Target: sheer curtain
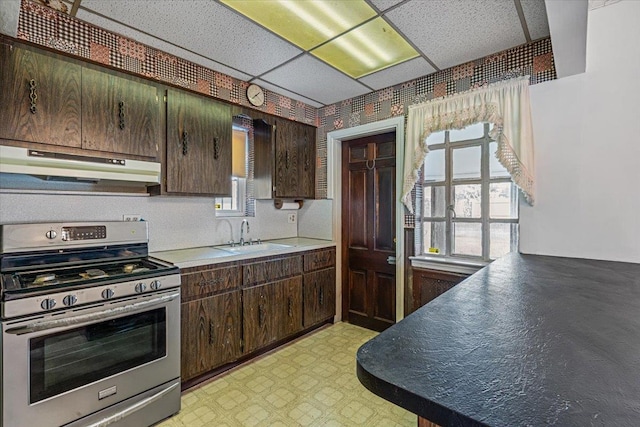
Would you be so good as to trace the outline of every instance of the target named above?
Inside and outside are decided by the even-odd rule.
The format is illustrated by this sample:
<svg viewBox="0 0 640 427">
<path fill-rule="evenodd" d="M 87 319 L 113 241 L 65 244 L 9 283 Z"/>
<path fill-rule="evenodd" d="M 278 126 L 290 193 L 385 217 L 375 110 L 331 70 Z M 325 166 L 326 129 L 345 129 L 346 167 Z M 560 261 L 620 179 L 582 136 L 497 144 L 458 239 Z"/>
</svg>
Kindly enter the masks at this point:
<svg viewBox="0 0 640 427">
<path fill-rule="evenodd" d="M 477 89 L 409 107 L 407 127 L 407 138 L 404 162 L 404 177 L 402 200 L 410 212 L 414 212 L 411 199 L 411 192 L 418 180 L 418 173 L 428 152 L 426 140 L 431 133 L 444 130 L 459 129 L 478 122 L 487 122 L 493 125 L 489 135 L 498 142 L 497 158 L 510 174 L 513 182 L 519 187 L 525 198 L 532 205 L 534 201 L 534 153 L 529 94 L 529 75 L 496 83 Z"/>
</svg>

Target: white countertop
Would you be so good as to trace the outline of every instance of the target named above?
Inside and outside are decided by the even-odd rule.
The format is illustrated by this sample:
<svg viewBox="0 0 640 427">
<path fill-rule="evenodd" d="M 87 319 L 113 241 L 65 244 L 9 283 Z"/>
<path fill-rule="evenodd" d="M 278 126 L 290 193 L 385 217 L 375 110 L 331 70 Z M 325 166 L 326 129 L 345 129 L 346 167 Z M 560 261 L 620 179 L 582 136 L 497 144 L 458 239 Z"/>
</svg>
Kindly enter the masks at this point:
<svg viewBox="0 0 640 427">
<path fill-rule="evenodd" d="M 232 248 L 228 245 L 213 246 L 209 246 L 154 252 L 150 253 L 151 256 L 173 264 L 181 268 L 186 268 L 219 263 L 257 258 L 270 256 L 300 252 L 331 247 L 335 247 L 335 242 L 329 240 L 296 237 L 264 241 L 265 249 L 263 250 L 260 245 L 255 245 L 246 247 L 249 252 L 243 253 L 232 252 L 227 250 L 240 250 Z M 268 244 L 283 245 L 276 248 Z"/>
</svg>

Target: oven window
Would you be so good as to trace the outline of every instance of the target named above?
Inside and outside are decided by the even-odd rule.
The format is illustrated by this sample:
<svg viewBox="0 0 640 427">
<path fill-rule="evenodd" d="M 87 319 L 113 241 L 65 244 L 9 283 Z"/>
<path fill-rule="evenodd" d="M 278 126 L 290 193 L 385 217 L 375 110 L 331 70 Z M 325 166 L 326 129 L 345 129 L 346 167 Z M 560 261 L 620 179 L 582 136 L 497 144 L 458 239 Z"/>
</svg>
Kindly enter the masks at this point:
<svg viewBox="0 0 640 427">
<path fill-rule="evenodd" d="M 166 352 L 166 311 L 164 307 L 155 310 L 111 320 L 36 338 L 30 340 L 30 402 L 33 403 L 88 384 L 165 356 Z"/>
</svg>

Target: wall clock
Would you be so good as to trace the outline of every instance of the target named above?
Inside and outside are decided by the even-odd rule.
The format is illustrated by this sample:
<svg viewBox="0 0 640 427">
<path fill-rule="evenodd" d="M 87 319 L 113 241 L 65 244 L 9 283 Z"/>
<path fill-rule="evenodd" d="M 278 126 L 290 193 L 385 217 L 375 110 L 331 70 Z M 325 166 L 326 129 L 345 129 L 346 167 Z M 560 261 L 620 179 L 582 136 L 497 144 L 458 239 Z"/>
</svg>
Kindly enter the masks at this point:
<svg viewBox="0 0 640 427">
<path fill-rule="evenodd" d="M 249 101 L 252 105 L 257 106 L 263 106 L 265 98 L 264 92 L 262 88 L 255 84 L 250 84 L 247 88 L 246 94 Z"/>
</svg>

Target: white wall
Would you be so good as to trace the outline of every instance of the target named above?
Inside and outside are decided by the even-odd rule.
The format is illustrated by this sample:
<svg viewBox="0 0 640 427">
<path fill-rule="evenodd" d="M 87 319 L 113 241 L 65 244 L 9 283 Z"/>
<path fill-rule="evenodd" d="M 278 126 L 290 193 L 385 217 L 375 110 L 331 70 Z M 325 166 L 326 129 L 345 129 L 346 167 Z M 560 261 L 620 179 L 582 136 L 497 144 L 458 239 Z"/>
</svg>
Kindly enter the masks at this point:
<svg viewBox="0 0 640 427">
<path fill-rule="evenodd" d="M 123 214 L 140 214 L 149 224 L 149 245 L 151 251 L 156 251 L 223 244 L 232 239 L 237 241 L 239 237 L 239 228 L 242 218 L 215 218 L 213 199 L 192 197 L 163 197 L 89 195 L 27 194 L 0 193 L 0 223 L 21 222 L 88 221 L 120 221 Z M 297 236 L 297 224 L 288 224 L 287 217 L 288 211 L 277 211 L 271 201 L 256 201 L 256 217 L 249 218 L 250 228 L 249 238 L 272 239 L 292 237 Z"/>
<path fill-rule="evenodd" d="M 333 200 L 328 199 L 324 200 L 306 200 L 298 215 L 298 237 L 316 238 L 329 240 L 333 240 L 333 229 L 332 212 Z"/>
<path fill-rule="evenodd" d="M 522 204 L 520 224 L 520 251 L 525 253 L 634 262 L 640 262 L 640 50 L 640 1 L 626 0 L 589 12 L 586 73 L 532 86 L 531 94 L 536 156 L 536 204 L 533 208 Z"/>
</svg>

